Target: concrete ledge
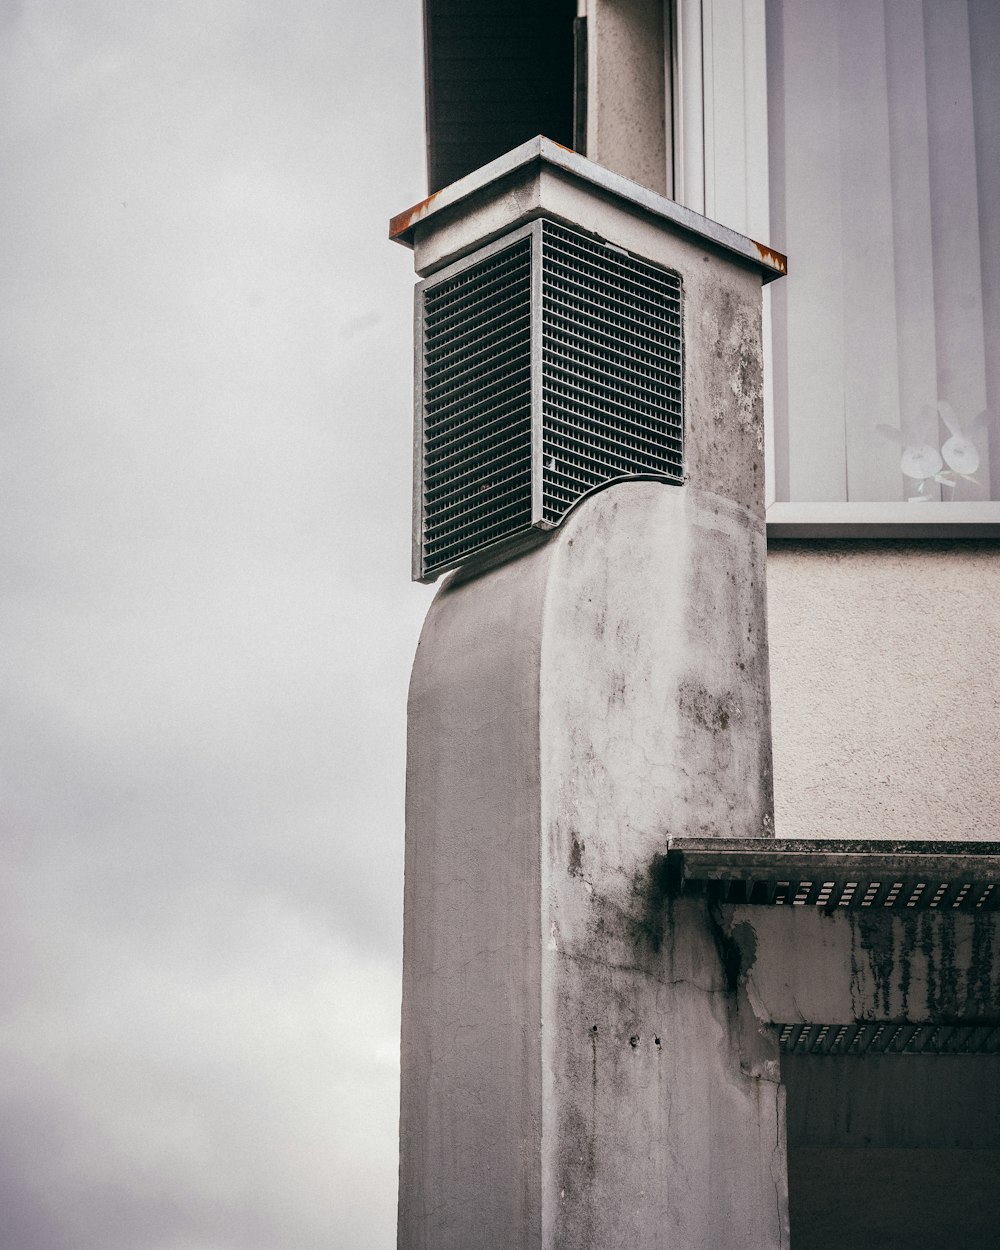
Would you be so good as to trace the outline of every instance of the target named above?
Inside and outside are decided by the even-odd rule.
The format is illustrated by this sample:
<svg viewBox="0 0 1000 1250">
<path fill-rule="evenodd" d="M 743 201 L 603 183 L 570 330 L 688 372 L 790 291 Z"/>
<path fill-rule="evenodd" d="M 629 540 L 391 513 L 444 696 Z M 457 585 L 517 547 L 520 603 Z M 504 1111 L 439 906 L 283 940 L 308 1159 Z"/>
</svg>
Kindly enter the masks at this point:
<svg viewBox="0 0 1000 1250">
<path fill-rule="evenodd" d="M 769 539 L 798 539 L 827 538 L 838 539 L 871 538 L 916 540 L 945 538 L 972 539 L 989 538 L 1000 539 L 1000 501 L 950 503 L 932 501 L 925 503 L 890 502 L 830 502 L 808 503 L 774 502 L 767 507 L 767 533 Z"/>
</svg>

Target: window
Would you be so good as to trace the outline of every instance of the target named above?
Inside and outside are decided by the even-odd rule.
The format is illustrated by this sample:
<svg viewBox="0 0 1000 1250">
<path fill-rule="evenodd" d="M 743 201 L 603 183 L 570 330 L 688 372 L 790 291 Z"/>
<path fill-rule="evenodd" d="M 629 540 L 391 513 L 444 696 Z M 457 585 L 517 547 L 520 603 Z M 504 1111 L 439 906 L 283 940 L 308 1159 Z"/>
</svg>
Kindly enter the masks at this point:
<svg viewBox="0 0 1000 1250">
<path fill-rule="evenodd" d="M 674 7 L 675 173 L 678 199 L 789 254 L 790 278 L 770 288 L 771 343 L 769 405 L 773 415 L 771 496 L 780 502 L 895 503 L 897 518 L 945 515 L 928 504 L 1000 501 L 1000 73 L 1000 5 L 990 0 L 679 0 Z"/>
</svg>

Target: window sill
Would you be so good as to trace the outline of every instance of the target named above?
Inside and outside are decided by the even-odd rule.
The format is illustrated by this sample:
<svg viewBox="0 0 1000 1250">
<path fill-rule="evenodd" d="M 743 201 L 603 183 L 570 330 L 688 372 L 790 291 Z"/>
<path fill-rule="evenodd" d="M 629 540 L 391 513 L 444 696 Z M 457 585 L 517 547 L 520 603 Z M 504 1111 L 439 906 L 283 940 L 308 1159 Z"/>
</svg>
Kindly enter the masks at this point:
<svg viewBox="0 0 1000 1250">
<path fill-rule="evenodd" d="M 768 538 L 785 539 L 836 538 L 910 539 L 1000 539 L 1000 501 L 984 502 L 932 502 L 923 503 L 891 502 L 835 502 L 803 503 L 775 502 L 768 506 L 766 517 Z"/>
</svg>

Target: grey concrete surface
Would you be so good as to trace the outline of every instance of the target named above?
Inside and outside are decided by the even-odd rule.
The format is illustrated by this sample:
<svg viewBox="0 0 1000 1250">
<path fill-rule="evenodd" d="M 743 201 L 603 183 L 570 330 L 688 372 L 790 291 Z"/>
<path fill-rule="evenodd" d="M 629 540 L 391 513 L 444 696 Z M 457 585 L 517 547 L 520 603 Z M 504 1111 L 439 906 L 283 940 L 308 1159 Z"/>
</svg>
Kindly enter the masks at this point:
<svg viewBox="0 0 1000 1250">
<path fill-rule="evenodd" d="M 554 542 L 542 644 L 540 706 L 543 930 L 548 939 L 543 971 L 543 1093 L 550 1116 L 543 1134 L 543 1246 L 557 1247 L 782 1245 L 784 1164 L 776 1047 L 754 1028 L 737 988 L 727 982 L 711 918 L 701 903 L 667 906 L 663 831 L 709 834 L 739 828 L 751 837 L 768 835 L 766 672 L 759 574 L 760 530 L 729 499 L 637 482 L 616 487 L 590 500 Z"/>
<path fill-rule="evenodd" d="M 775 1041 L 756 1030 L 741 985 L 728 980 L 717 926 L 701 902 L 668 904 L 664 873 L 666 832 L 767 837 L 771 828 L 762 519 L 722 495 L 652 482 L 629 482 L 588 497 L 544 546 L 475 577 L 452 576 L 434 601 L 418 651 L 411 690 L 406 885 L 400 1246 L 405 1250 L 528 1247 L 571 1250 L 683 1246 L 708 1250 L 785 1244 L 783 1119 Z M 718 450 L 708 436 L 692 462 L 711 465 Z"/>
<path fill-rule="evenodd" d="M 661 0 L 592 0 L 588 6 L 588 97 L 587 156 L 592 160 L 661 194 L 669 194 L 667 168 L 668 137 L 665 123 L 666 99 L 664 72 L 664 6 Z"/>
<path fill-rule="evenodd" d="M 741 970 L 756 1017 L 763 1022 L 832 1024 L 887 1020 L 902 1023 L 989 1023 L 1000 1017 L 1000 968 L 993 953 L 1000 947 L 1000 913 L 989 911 L 956 913 L 844 910 L 829 913 L 818 907 L 725 906 L 719 908 L 720 925 L 741 951 Z"/>
<path fill-rule="evenodd" d="M 501 566 L 474 584 L 447 584 L 436 597 L 422 634 L 414 665 L 409 702 L 401 1061 L 403 1076 L 400 1134 L 400 1246 L 408 1250 L 449 1250 L 540 1245 L 541 1031 L 538 695 L 538 661 L 545 564 L 535 556 Z"/>
<path fill-rule="evenodd" d="M 632 219 L 633 227 L 646 226 L 641 246 L 618 237 L 618 227 L 612 226 L 606 236 L 656 261 L 665 240 L 678 235 L 760 273 L 765 284 L 787 273 L 787 258 L 772 249 L 545 138 L 538 136 L 391 219 L 389 236 L 413 249 L 416 272 L 426 277 L 491 240 L 544 213 L 599 234 L 606 233 L 598 223 Z M 591 222 L 590 214 L 601 214 Z"/>
</svg>

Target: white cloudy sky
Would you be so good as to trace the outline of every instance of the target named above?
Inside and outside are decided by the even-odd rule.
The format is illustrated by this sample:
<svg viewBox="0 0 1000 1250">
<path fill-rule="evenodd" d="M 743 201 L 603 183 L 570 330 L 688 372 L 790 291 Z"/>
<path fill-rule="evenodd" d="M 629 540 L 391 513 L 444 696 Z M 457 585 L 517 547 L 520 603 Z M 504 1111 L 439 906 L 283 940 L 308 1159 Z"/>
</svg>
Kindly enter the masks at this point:
<svg viewBox="0 0 1000 1250">
<path fill-rule="evenodd" d="M 360 1250 L 394 1244 L 404 712 L 407 671 L 429 592 L 408 583 L 411 258 L 385 241 L 387 218 L 424 194 L 419 0 L 0 0 L 0 380 L 2 402 L 0 804 L 5 845 L 0 870 L 0 1248 L 8 1250 Z"/>
</svg>

